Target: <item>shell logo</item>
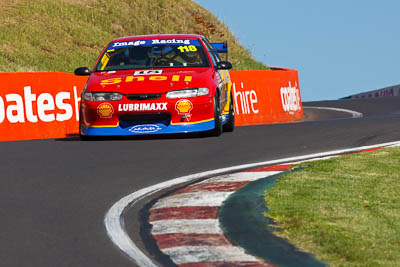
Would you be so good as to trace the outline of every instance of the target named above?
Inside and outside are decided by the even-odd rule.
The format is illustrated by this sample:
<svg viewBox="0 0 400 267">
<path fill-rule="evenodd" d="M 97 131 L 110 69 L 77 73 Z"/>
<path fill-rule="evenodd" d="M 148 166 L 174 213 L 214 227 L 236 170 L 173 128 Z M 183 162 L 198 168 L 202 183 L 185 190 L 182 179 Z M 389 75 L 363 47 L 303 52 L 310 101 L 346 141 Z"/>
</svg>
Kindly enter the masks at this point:
<svg viewBox="0 0 400 267">
<path fill-rule="evenodd" d="M 193 108 L 193 104 L 190 100 L 184 99 L 180 99 L 182 100 L 177 101 L 175 107 L 175 108 L 179 115 L 183 116 L 182 118 L 182 122 L 185 120 L 190 121 L 192 115 L 190 114 Z"/>
<path fill-rule="evenodd" d="M 175 108 L 178 112 L 179 115 L 185 115 L 190 114 L 193 108 L 193 105 L 191 101 L 186 99 L 181 99 L 176 103 Z"/>
<path fill-rule="evenodd" d="M 101 118 L 111 118 L 114 111 L 113 106 L 111 104 L 107 103 L 101 103 L 97 108 L 97 112 Z"/>
</svg>

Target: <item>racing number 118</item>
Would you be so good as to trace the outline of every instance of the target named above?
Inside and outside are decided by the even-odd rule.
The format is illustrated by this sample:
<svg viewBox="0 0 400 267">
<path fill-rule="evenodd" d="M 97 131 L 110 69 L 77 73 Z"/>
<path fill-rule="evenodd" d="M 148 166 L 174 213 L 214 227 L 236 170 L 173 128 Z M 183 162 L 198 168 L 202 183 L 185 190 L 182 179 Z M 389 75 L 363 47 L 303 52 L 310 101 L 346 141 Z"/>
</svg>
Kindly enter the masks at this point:
<svg viewBox="0 0 400 267">
<path fill-rule="evenodd" d="M 178 49 L 179 49 L 181 53 L 188 52 L 193 52 L 197 51 L 197 50 L 196 46 L 192 45 L 188 46 L 179 46 Z"/>
</svg>

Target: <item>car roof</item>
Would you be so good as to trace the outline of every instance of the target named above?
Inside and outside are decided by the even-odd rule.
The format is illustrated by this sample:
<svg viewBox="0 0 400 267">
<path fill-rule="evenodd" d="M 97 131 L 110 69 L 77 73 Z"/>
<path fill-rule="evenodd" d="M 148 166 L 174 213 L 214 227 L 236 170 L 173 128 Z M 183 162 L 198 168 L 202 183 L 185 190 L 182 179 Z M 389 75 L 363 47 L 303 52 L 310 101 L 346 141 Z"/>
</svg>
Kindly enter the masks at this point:
<svg viewBox="0 0 400 267">
<path fill-rule="evenodd" d="M 201 39 L 205 37 L 201 35 L 191 34 L 155 34 L 153 35 L 141 35 L 133 36 L 121 37 L 113 40 L 112 42 L 132 41 L 137 40 L 159 39 L 171 39 L 178 38 L 183 39 L 181 38 L 192 39 Z"/>
</svg>

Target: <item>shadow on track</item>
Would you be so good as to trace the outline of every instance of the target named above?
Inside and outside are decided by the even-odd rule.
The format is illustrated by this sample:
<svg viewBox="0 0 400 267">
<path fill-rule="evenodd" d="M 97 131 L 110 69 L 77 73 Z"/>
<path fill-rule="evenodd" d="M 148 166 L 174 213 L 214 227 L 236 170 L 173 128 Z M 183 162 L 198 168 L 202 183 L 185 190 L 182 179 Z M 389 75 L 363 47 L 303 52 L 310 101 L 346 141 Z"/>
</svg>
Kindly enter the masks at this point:
<svg viewBox="0 0 400 267">
<path fill-rule="evenodd" d="M 127 136 L 100 136 L 92 137 L 87 140 L 83 140 L 77 135 L 70 135 L 64 138 L 59 138 L 55 139 L 56 141 L 69 142 L 81 141 L 81 142 L 104 141 L 115 141 L 128 140 L 132 141 L 153 140 L 169 140 L 184 139 L 188 139 L 213 138 L 218 138 L 211 135 L 207 133 L 184 133 L 180 134 L 175 134 L 153 135 L 149 135 Z"/>
</svg>

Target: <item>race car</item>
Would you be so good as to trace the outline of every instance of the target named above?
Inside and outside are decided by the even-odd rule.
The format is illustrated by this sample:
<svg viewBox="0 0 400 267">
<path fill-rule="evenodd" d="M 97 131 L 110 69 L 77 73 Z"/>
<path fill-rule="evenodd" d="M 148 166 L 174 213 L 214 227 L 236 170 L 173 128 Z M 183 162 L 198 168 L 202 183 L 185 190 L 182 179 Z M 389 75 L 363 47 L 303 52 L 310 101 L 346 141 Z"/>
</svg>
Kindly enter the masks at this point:
<svg viewBox="0 0 400 267">
<path fill-rule="evenodd" d="M 234 131 L 235 116 L 232 93 L 232 84 L 228 70 L 232 68 L 231 62 L 221 60 L 219 53 L 228 53 L 228 43 L 210 43 L 204 36 L 196 35 L 169 35 L 159 34 L 152 35 L 124 37 L 113 40 L 104 49 L 96 61 L 94 68 L 90 70 L 86 67 L 77 68 L 74 73 L 81 76 L 90 76 L 82 92 L 81 99 L 79 127 L 79 134 L 83 140 L 95 136 L 117 136 L 206 132 L 219 137 L 223 131 Z"/>
</svg>

